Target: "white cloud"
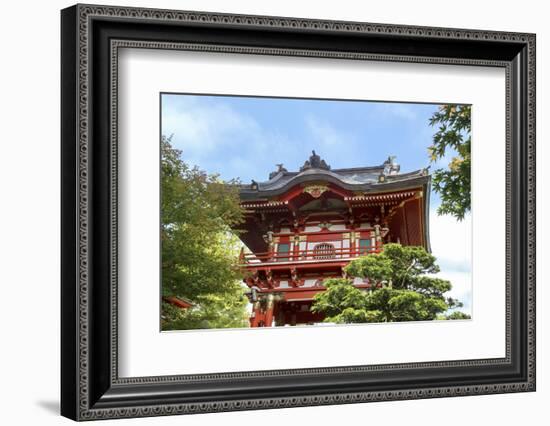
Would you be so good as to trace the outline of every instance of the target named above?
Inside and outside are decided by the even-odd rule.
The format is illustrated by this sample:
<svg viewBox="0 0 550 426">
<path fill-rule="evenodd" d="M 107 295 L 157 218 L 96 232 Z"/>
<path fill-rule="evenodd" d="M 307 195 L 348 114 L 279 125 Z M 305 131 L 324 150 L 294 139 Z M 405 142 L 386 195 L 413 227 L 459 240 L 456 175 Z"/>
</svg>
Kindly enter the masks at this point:
<svg viewBox="0 0 550 426">
<path fill-rule="evenodd" d="M 436 276 L 438 277 L 450 281 L 452 285 L 452 289 L 446 295 L 447 297 L 451 297 L 458 300 L 465 305 L 457 310 L 471 315 L 472 311 L 472 276 L 470 272 L 455 272 L 443 271 Z"/>
<path fill-rule="evenodd" d="M 472 234 L 471 215 L 467 214 L 463 220 L 459 221 L 450 215 L 438 215 L 435 207 L 430 210 L 430 239 L 432 251 L 437 258 L 440 264 L 448 267 L 452 267 L 453 270 L 466 272 L 471 270 L 472 256 Z"/>
<path fill-rule="evenodd" d="M 280 147 L 288 146 L 288 137 L 284 132 L 267 130 L 250 115 L 223 103 L 208 103 L 199 98 L 182 96 L 175 102 L 166 102 L 163 106 L 162 133 L 167 136 L 173 135 L 172 145 L 182 151 L 182 158 L 189 164 L 196 165 L 211 174 L 223 170 L 225 179 L 238 178 L 248 182 L 250 178 L 258 179 L 267 178 L 265 171 L 265 159 L 273 158 L 274 163 L 283 156 L 279 154 Z"/>
<path fill-rule="evenodd" d="M 415 120 L 418 116 L 413 104 L 387 103 L 377 103 L 376 106 L 375 111 L 382 116 L 385 116 L 391 118 L 395 118 L 409 120 Z"/>
<path fill-rule="evenodd" d="M 163 111 L 162 129 L 165 135 L 174 134 L 174 144 L 192 157 L 208 155 L 222 145 L 238 142 L 239 135 L 244 135 L 248 138 L 252 137 L 261 143 L 260 133 L 262 128 L 254 119 L 223 104 L 218 104 L 205 106 L 195 99 L 182 97 L 175 108 L 169 103 Z"/>
<path fill-rule="evenodd" d="M 329 123 L 318 118 L 312 115 L 308 115 L 306 118 L 306 128 L 311 134 L 314 142 L 323 148 L 332 148 L 342 146 L 347 143 L 348 145 L 353 138 L 351 134 L 346 134 L 338 130 Z"/>
<path fill-rule="evenodd" d="M 457 221 L 453 216 L 447 215 L 438 216 L 436 212 L 436 208 L 432 208 L 430 212 L 430 238 L 432 253 L 436 258 L 441 271 L 437 276 L 444 279 L 451 281 L 453 288 L 448 296 L 459 299 L 465 306 L 459 310 L 468 313 L 471 311 L 472 295 L 472 277 L 471 273 L 472 261 L 472 236 L 471 215 L 468 213 L 463 221 Z"/>
</svg>

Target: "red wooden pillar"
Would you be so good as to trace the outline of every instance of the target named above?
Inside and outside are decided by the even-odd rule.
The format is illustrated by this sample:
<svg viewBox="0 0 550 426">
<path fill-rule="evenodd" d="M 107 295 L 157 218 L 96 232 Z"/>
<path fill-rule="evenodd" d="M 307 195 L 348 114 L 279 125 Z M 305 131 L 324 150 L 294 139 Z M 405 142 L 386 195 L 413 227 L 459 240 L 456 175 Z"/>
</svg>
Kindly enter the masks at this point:
<svg viewBox="0 0 550 426">
<path fill-rule="evenodd" d="M 297 261 L 299 260 L 300 250 L 300 238 L 298 233 L 296 233 L 294 234 L 293 243 L 292 261 Z"/>
<path fill-rule="evenodd" d="M 263 316 L 260 309 L 260 305 L 259 301 L 255 301 L 257 302 L 254 302 L 252 314 L 250 318 L 249 319 L 250 323 L 250 327 L 259 327 L 260 321 L 262 320 Z"/>
<path fill-rule="evenodd" d="M 273 294 L 268 294 L 267 298 L 267 302 L 265 315 L 264 326 L 267 327 L 271 327 L 273 322 L 274 301 L 273 298 L 274 300 Z"/>
<path fill-rule="evenodd" d="M 350 257 L 354 258 L 360 255 L 360 246 L 358 250 L 358 248 L 360 237 L 360 233 L 356 232 L 353 228 L 351 228 L 350 233 L 349 246 L 350 244 Z"/>
</svg>

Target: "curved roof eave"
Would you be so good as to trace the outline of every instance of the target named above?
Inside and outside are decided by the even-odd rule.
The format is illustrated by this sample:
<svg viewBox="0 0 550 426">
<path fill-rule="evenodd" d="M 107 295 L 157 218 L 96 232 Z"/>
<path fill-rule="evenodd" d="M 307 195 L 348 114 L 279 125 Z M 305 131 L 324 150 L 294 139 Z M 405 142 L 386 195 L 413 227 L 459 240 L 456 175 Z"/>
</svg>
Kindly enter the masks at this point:
<svg viewBox="0 0 550 426">
<path fill-rule="evenodd" d="M 424 203 L 423 210 L 424 208 L 424 235 L 425 249 L 430 253 L 431 253 L 430 228 L 430 206 L 431 184 L 431 176 L 428 175 L 423 189 L 424 193 L 423 199 Z"/>
<path fill-rule="evenodd" d="M 352 191 L 375 192 L 406 189 L 426 184 L 430 179 L 429 175 L 423 173 L 423 169 L 413 172 L 401 175 L 392 175 L 386 176 L 386 182 L 371 182 L 354 184 L 345 182 L 338 178 L 335 173 L 319 172 L 305 174 L 301 173 L 290 179 L 283 185 L 274 189 L 262 189 L 260 183 L 260 189 L 241 188 L 240 193 L 242 200 L 250 200 L 268 198 L 284 194 L 293 187 L 300 184 L 311 182 L 323 182 L 332 183 L 344 189 Z"/>
</svg>

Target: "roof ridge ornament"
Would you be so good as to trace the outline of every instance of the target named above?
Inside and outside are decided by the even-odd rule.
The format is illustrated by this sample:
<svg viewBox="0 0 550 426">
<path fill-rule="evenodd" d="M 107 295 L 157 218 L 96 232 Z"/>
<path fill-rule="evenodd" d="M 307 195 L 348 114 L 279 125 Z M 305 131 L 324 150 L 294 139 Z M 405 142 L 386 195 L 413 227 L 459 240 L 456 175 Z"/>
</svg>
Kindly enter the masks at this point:
<svg viewBox="0 0 550 426">
<path fill-rule="evenodd" d="M 387 160 L 383 163 L 384 169 L 383 174 L 386 175 L 394 175 L 399 174 L 400 169 L 400 165 L 395 161 L 396 157 L 395 155 L 390 155 Z"/>
<path fill-rule="evenodd" d="M 283 163 L 278 163 L 280 164 L 274 164 L 277 166 L 277 170 L 270 173 L 269 176 L 269 180 L 273 179 L 276 176 L 280 173 L 288 172 L 288 170 L 284 167 Z"/>
<path fill-rule="evenodd" d="M 315 150 L 312 150 L 312 155 L 308 158 L 310 159 L 305 161 L 303 166 L 300 168 L 300 172 L 310 169 L 317 169 L 330 170 L 330 166 L 318 155 L 315 152 Z"/>
</svg>

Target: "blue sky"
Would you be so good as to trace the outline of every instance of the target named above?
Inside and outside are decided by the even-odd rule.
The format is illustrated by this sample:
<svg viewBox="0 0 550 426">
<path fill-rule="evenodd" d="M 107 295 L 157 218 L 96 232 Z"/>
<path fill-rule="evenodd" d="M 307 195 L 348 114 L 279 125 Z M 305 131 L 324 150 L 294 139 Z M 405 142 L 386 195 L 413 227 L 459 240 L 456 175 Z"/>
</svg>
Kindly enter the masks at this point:
<svg viewBox="0 0 550 426">
<path fill-rule="evenodd" d="M 403 173 L 430 166 L 427 149 L 436 130 L 429 125 L 429 119 L 439 106 L 434 104 L 422 104 L 327 100 L 162 94 L 162 134 L 172 137 L 172 145 L 182 151 L 183 160 L 209 173 L 218 173 L 224 179 L 238 178 L 244 183 L 267 180 L 269 172 L 275 170 L 277 163 L 282 163 L 290 171 L 297 171 L 314 149 L 333 169 L 377 165 L 382 164 L 389 155 L 395 155 Z M 453 296 L 461 299 L 465 304 L 463 311 L 469 312 L 471 307 L 470 270 L 471 266 L 470 217 L 460 223 L 448 216 L 440 217 L 434 212 L 440 201 L 438 194 L 432 191 L 430 222 L 432 248 L 442 269 L 442 277 L 451 279 L 454 285 Z M 447 167 L 451 154 L 430 168 Z"/>
<path fill-rule="evenodd" d="M 183 151 L 183 158 L 208 172 L 218 172 L 225 178 L 240 177 L 243 182 L 267 179 L 268 172 L 276 168 L 274 164 L 282 162 L 288 170 L 297 170 L 309 156 L 313 148 L 334 168 L 341 168 L 380 164 L 390 155 L 395 155 L 403 170 L 419 169 L 429 164 L 427 150 L 434 130 L 426 124 L 438 105 L 428 104 L 410 104 L 345 101 L 239 97 L 173 95 L 164 94 L 162 98 L 163 114 L 163 132 L 168 136 L 173 133 L 173 144 Z M 210 122 L 214 116 L 215 128 L 211 128 Z M 196 144 L 196 140 L 199 135 L 203 143 Z"/>
</svg>

